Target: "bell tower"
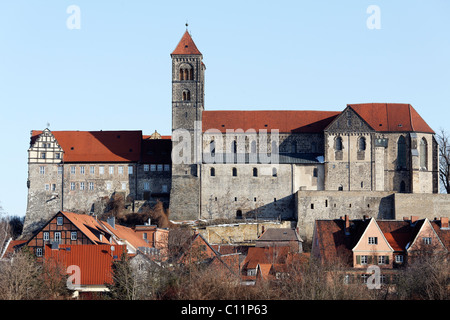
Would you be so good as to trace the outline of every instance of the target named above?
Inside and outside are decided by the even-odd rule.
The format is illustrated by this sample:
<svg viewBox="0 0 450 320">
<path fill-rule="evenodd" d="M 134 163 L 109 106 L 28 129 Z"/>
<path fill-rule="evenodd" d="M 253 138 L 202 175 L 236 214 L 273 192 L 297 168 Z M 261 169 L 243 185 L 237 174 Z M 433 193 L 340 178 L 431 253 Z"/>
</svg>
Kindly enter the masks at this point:
<svg viewBox="0 0 450 320">
<path fill-rule="evenodd" d="M 195 162 L 195 135 L 196 123 L 201 135 L 201 129 L 202 113 L 204 109 L 204 80 L 205 66 L 202 61 L 203 56 L 196 46 L 187 28 L 184 34 L 174 51 L 171 53 L 172 63 L 172 186 L 170 200 L 170 210 L 172 219 L 198 219 L 200 215 L 200 164 Z M 182 156 L 187 156 L 189 161 L 181 163 L 174 162 L 174 156 L 179 156 L 177 145 L 180 141 L 178 139 L 180 131 L 183 134 L 181 140 L 188 139 L 189 153 Z"/>
</svg>

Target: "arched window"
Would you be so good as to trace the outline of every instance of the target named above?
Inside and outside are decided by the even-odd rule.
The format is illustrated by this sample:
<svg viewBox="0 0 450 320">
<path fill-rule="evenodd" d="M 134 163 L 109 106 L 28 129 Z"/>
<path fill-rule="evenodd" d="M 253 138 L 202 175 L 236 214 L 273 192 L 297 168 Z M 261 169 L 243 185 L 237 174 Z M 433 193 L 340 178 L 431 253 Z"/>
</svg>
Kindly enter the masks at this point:
<svg viewBox="0 0 450 320">
<path fill-rule="evenodd" d="M 237 175 L 237 169 L 236 168 L 232 168 L 232 176 L 236 177 Z"/>
<path fill-rule="evenodd" d="M 335 141 L 335 150 L 338 151 L 342 151 L 343 148 L 342 139 L 341 137 L 337 137 Z"/>
<path fill-rule="evenodd" d="M 359 151 L 365 151 L 366 149 L 366 139 L 363 137 L 362 136 L 359 140 L 358 147 Z"/>
<path fill-rule="evenodd" d="M 404 181 L 401 181 L 400 186 L 400 192 L 402 193 L 406 192 L 406 186 Z"/>
<path fill-rule="evenodd" d="M 405 136 L 400 136 L 397 143 L 397 169 L 406 169 L 406 139 L 403 137 Z"/>
<path fill-rule="evenodd" d="M 237 143 L 234 139 L 231 144 L 231 152 L 233 153 L 237 153 Z"/>
<path fill-rule="evenodd" d="M 193 69 L 190 65 L 184 64 L 179 70 L 179 79 L 180 81 L 189 80 L 193 80 Z"/>
<path fill-rule="evenodd" d="M 420 162 L 420 168 L 423 169 L 427 169 L 427 157 L 428 159 L 427 150 L 427 142 L 425 138 L 422 138 L 420 142 L 419 152 Z"/>
<path fill-rule="evenodd" d="M 211 168 L 210 171 L 210 176 L 215 176 L 215 168 Z"/>
<path fill-rule="evenodd" d="M 215 142 L 213 139 L 210 143 L 210 151 L 211 155 L 214 155 L 215 153 Z"/>
<path fill-rule="evenodd" d="M 185 101 L 190 101 L 190 91 L 188 90 L 184 90 L 182 94 L 182 100 Z"/>
<path fill-rule="evenodd" d="M 258 169 L 257 168 L 253 168 L 253 176 L 256 177 L 258 176 Z"/>
</svg>

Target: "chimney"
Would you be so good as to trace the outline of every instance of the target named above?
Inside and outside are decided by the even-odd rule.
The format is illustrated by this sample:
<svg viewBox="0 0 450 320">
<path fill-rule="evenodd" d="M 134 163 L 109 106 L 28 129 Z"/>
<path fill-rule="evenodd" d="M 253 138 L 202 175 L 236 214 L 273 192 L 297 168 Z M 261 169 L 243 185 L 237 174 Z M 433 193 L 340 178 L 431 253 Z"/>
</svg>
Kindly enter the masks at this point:
<svg viewBox="0 0 450 320">
<path fill-rule="evenodd" d="M 350 216 L 346 215 L 344 216 L 345 226 L 344 232 L 345 230 L 345 235 L 349 235 L 350 233 L 350 224 L 349 217 Z"/>
<path fill-rule="evenodd" d="M 107 218 L 107 222 L 111 227 L 115 229 L 115 217 L 113 216 L 111 216 Z"/>
<path fill-rule="evenodd" d="M 410 221 L 412 225 L 413 223 L 414 225 L 415 221 L 416 223 L 419 217 L 417 216 L 411 216 L 411 217 Z"/>
<path fill-rule="evenodd" d="M 441 217 L 440 219 L 441 225 L 441 229 L 449 229 L 449 218 L 447 217 Z"/>
</svg>

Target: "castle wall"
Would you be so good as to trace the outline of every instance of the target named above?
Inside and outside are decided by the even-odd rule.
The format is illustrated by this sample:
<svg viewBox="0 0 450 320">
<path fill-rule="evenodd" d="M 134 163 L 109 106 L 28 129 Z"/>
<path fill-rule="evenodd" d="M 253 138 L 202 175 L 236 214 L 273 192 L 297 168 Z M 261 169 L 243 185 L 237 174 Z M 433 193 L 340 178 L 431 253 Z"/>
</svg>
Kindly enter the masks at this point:
<svg viewBox="0 0 450 320">
<path fill-rule="evenodd" d="M 201 218 L 206 219 L 233 218 L 241 214 L 242 218 L 248 217 L 263 218 L 273 218 L 292 219 L 294 215 L 293 190 L 293 166 L 289 164 L 270 165 L 232 164 L 203 164 L 201 175 L 201 204 L 202 202 Z M 257 167 L 257 177 L 253 176 L 253 169 Z M 236 176 L 233 176 L 233 169 L 236 169 Z M 211 169 L 214 169 L 214 176 L 211 175 Z M 276 171 L 276 176 L 273 175 L 275 167 Z"/>
<path fill-rule="evenodd" d="M 424 193 L 418 194 L 385 192 L 355 191 L 298 191 L 295 195 L 296 212 L 298 220 L 299 234 L 306 239 L 311 239 L 312 237 L 315 220 L 327 219 L 338 219 L 343 216 L 348 215 L 350 219 L 360 219 L 364 216 L 371 217 L 381 220 L 385 219 L 390 220 L 400 220 L 404 217 L 417 216 L 421 218 L 427 218 L 431 220 L 447 215 L 450 210 L 450 195 L 446 194 L 429 194 Z"/>
<path fill-rule="evenodd" d="M 298 191 L 295 195 L 296 213 L 297 213 L 299 233 L 305 239 L 312 239 L 314 224 L 315 219 L 338 219 L 343 216 L 348 215 L 350 219 L 359 219 L 364 216 L 373 217 L 377 219 L 395 219 L 394 195 L 390 192 L 351 191 Z"/>
</svg>

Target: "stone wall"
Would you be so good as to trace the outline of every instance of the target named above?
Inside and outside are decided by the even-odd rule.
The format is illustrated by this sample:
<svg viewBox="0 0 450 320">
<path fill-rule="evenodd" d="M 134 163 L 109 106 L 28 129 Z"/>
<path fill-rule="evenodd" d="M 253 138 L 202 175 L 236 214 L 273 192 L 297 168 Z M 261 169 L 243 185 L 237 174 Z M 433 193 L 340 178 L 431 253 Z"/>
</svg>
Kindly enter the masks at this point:
<svg viewBox="0 0 450 320">
<path fill-rule="evenodd" d="M 315 220 L 326 219 L 338 219 L 343 216 L 347 215 L 352 219 L 358 219 L 364 216 L 373 217 L 377 219 L 394 219 L 395 215 L 394 208 L 394 197 L 392 193 L 388 192 L 352 191 L 298 191 L 295 195 L 296 210 L 298 222 L 299 234 L 305 239 L 311 240 L 314 226 Z"/>
<path fill-rule="evenodd" d="M 211 244 L 254 244 L 255 242 L 262 233 L 269 228 L 293 228 L 291 222 L 285 221 L 256 221 L 252 222 L 250 221 L 246 223 L 237 223 L 214 225 L 197 228 L 197 231 Z"/>
<path fill-rule="evenodd" d="M 244 218 L 248 217 L 257 218 L 270 218 L 293 219 L 294 215 L 292 165 L 288 164 L 273 165 L 229 164 L 202 164 L 201 181 L 201 218 L 205 219 L 232 218 Z M 276 176 L 272 175 L 274 167 L 276 170 Z M 256 169 L 256 176 L 254 176 L 254 169 Z M 211 174 L 211 170 L 214 170 L 214 175 Z M 234 169 L 236 176 L 232 175 Z"/>
<path fill-rule="evenodd" d="M 404 217 L 417 216 L 420 218 L 427 218 L 431 220 L 444 216 L 450 216 L 450 194 L 410 194 L 398 193 L 394 194 L 395 214 L 395 219 L 401 219 Z"/>
<path fill-rule="evenodd" d="M 315 220 L 327 219 L 338 219 L 343 216 L 348 215 L 350 219 L 360 219 L 364 216 L 375 218 L 379 220 L 385 219 L 390 220 L 401 220 L 405 217 L 415 216 L 432 220 L 443 216 L 447 216 L 450 211 L 450 195 L 446 194 L 416 194 L 369 191 L 298 191 L 295 195 L 297 222 L 299 233 L 305 239 L 311 239 L 312 237 Z"/>
</svg>

